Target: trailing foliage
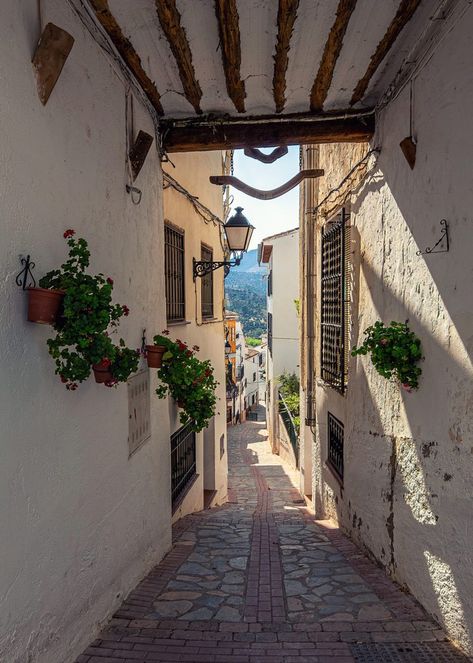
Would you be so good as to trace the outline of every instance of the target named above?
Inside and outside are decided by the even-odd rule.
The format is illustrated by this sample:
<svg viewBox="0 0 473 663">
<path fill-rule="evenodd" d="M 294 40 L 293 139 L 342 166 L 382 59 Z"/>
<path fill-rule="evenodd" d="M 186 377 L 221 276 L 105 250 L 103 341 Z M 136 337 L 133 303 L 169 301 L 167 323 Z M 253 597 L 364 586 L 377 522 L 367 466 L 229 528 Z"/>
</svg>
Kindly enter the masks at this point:
<svg viewBox="0 0 473 663">
<path fill-rule="evenodd" d="M 284 402 L 292 417 L 298 433 L 300 429 L 300 383 L 299 379 L 295 373 L 290 374 L 285 372 L 278 377 L 279 384 L 279 391 L 284 400 Z"/>
<path fill-rule="evenodd" d="M 257 347 L 261 345 L 261 338 L 245 337 L 245 341 L 247 346 L 252 347 Z"/>
<path fill-rule="evenodd" d="M 89 265 L 90 253 L 87 242 L 82 238 L 74 238 L 75 230 L 68 230 L 64 233 L 69 249 L 69 257 L 60 268 L 49 272 L 38 282 L 41 288 L 64 290 L 63 311 L 54 327 L 57 335 L 47 341 L 50 354 L 56 362 L 56 372 L 69 390 L 76 390 L 78 382 L 86 381 L 94 364 L 110 367 L 114 379 L 105 384 L 111 387 L 118 382 L 127 380 L 131 373 L 137 370 L 139 358 L 137 352 L 126 347 L 122 338 L 116 347 L 108 336 L 107 329 L 117 327 L 121 317 L 129 314 L 128 306 L 112 303 L 113 280 L 100 273 L 96 275 L 87 274 L 85 270 Z"/>
<path fill-rule="evenodd" d="M 217 383 L 213 374 L 213 368 L 209 360 L 199 360 L 194 353 L 200 350 L 196 345 L 191 349 L 179 339 L 173 341 L 167 337 L 168 331 L 164 330 L 163 335 L 156 335 L 153 340 L 155 345 L 165 346 L 165 351 L 162 358 L 162 365 L 158 372 L 158 377 L 161 383 L 156 390 L 158 397 L 163 398 L 169 393 L 178 403 L 183 410 L 180 414 L 180 422 L 184 425 L 190 422 L 193 430 L 198 432 L 207 427 L 208 423 L 215 413 L 217 399 L 215 394 Z"/>
<path fill-rule="evenodd" d="M 390 326 L 386 326 L 380 320 L 368 328 L 364 331 L 366 338 L 361 346 L 352 350 L 352 356 L 370 354 L 374 366 L 380 375 L 388 379 L 393 378 L 399 380 L 403 388 L 409 391 L 418 388 L 418 381 L 422 371 L 417 365 L 422 358 L 421 343 L 419 338 L 411 331 L 406 323 L 392 321 Z"/>
</svg>

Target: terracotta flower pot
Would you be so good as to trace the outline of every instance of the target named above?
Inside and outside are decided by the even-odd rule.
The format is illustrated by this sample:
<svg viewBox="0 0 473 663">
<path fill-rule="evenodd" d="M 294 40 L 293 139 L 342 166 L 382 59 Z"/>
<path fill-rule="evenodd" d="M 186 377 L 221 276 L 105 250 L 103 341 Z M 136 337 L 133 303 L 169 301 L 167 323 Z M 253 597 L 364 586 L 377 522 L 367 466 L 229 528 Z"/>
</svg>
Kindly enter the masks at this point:
<svg viewBox="0 0 473 663">
<path fill-rule="evenodd" d="M 65 292 L 61 290 L 54 290 L 36 287 L 32 287 L 28 289 L 28 321 L 43 324 L 54 324 L 59 316 Z"/>
<path fill-rule="evenodd" d="M 166 350 L 165 346 L 151 345 L 146 345 L 146 351 L 148 367 L 153 368 L 160 368 L 162 364 L 162 357 Z"/>
<path fill-rule="evenodd" d="M 96 383 L 102 384 L 106 382 L 113 381 L 113 377 L 110 366 L 104 366 L 100 364 L 97 364 L 92 366 Z"/>
<path fill-rule="evenodd" d="M 177 402 L 178 407 L 182 409 L 185 405 L 183 401 L 179 400 Z"/>
</svg>

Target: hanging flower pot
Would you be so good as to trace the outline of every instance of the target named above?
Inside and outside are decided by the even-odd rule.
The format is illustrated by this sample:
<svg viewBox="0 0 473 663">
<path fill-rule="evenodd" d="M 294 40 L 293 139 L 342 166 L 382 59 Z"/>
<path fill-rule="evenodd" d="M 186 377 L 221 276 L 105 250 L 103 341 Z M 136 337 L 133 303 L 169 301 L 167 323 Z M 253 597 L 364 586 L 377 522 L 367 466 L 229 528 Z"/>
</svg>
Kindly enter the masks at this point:
<svg viewBox="0 0 473 663">
<path fill-rule="evenodd" d="M 28 295 L 28 321 L 43 324 L 54 324 L 59 316 L 65 292 L 63 290 L 40 288 L 42 287 L 32 287 L 27 289 Z"/>
<path fill-rule="evenodd" d="M 108 359 L 103 359 L 100 363 L 93 365 L 92 368 L 94 373 L 95 381 L 100 384 L 113 381 L 113 375 L 111 371 L 111 361 Z"/>
<path fill-rule="evenodd" d="M 159 345 L 146 345 L 146 351 L 148 367 L 153 368 L 160 368 L 162 365 L 162 359 L 163 355 L 166 351 L 166 347 Z"/>
</svg>

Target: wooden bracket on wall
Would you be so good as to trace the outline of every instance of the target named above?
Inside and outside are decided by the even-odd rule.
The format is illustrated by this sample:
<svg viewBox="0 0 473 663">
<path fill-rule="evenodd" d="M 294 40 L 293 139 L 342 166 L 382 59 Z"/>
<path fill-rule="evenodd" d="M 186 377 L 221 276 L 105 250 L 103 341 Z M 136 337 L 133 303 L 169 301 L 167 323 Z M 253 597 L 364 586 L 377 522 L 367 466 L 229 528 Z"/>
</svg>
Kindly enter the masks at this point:
<svg viewBox="0 0 473 663">
<path fill-rule="evenodd" d="M 266 154 L 260 151 L 258 148 L 248 147 L 244 149 L 244 154 L 249 157 L 257 160 L 265 164 L 270 164 L 274 162 L 280 158 L 288 153 L 288 146 L 279 146 L 274 149 L 270 154 Z"/>
<path fill-rule="evenodd" d="M 129 157 L 131 165 L 133 180 L 134 181 L 138 175 L 145 161 L 150 148 L 153 142 L 153 137 L 144 131 L 140 130 L 134 143 L 130 150 Z"/>
<path fill-rule="evenodd" d="M 306 178 L 315 178 L 324 175 L 324 170 L 320 169 L 307 169 L 299 172 L 295 176 L 279 187 L 272 190 L 262 190 L 252 187 L 233 176 L 210 176 L 210 183 L 218 185 L 229 185 L 252 197 L 264 200 L 270 200 L 278 197 L 286 193 L 299 184 Z"/>
<path fill-rule="evenodd" d="M 411 169 L 414 169 L 416 158 L 416 144 L 411 136 L 404 138 L 400 143 L 400 147 Z"/>
<path fill-rule="evenodd" d="M 46 104 L 55 86 L 74 43 L 74 38 L 66 31 L 49 22 L 45 27 L 38 42 L 32 61 L 39 98 L 44 106 Z"/>
</svg>

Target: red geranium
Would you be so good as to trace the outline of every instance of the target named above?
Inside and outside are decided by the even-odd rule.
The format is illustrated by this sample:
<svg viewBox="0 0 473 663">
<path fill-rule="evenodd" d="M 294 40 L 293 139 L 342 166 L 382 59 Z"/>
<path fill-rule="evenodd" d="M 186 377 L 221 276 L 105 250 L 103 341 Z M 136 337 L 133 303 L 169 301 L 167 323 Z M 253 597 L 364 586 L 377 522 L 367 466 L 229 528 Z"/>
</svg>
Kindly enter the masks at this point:
<svg viewBox="0 0 473 663">
<path fill-rule="evenodd" d="M 99 366 L 102 368 L 107 368 L 111 365 L 111 361 L 108 357 L 104 358 L 99 362 Z"/>
<path fill-rule="evenodd" d="M 72 237 L 74 234 L 75 236 L 75 230 L 71 229 L 67 229 L 64 233 L 64 238 L 67 238 L 65 239 Z"/>
<path fill-rule="evenodd" d="M 130 311 L 130 309 L 125 305 L 123 305 L 122 308 L 124 316 L 128 316 Z"/>
<path fill-rule="evenodd" d="M 109 285 L 113 285 L 114 282 L 112 278 L 108 277 L 106 280 Z"/>
</svg>

